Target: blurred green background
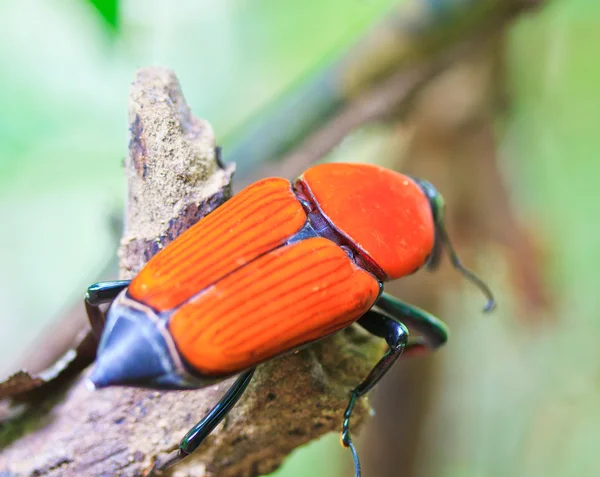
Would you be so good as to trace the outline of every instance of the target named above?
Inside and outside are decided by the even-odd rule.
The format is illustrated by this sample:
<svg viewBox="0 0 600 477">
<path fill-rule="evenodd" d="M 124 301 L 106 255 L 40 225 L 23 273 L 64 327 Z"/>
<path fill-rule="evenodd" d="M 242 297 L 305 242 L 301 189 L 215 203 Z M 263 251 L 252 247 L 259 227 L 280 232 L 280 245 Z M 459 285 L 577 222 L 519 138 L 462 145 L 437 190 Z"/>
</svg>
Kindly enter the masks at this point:
<svg viewBox="0 0 600 477">
<path fill-rule="evenodd" d="M 397 4 L 389 0 L 334 0 L 291 2 L 268 0 L 91 1 L 81 0 L 3 0 L 0 4 L 0 215 L 2 227 L 0 254 L 0 369 L 5 373 L 60 311 L 82 296 L 85 286 L 96 278 L 115 248 L 109 218 L 122 207 L 125 192 L 121 166 L 128 148 L 127 92 L 137 67 L 161 65 L 175 70 L 193 113 L 212 122 L 218 141 L 228 144 L 271 100 L 319 70 L 356 42 Z M 600 121 L 600 67 L 595 50 L 600 39 L 600 3 L 588 0 L 555 1 L 515 21 L 502 37 L 502 90 L 507 106 L 493 118 L 500 173 L 516 218 L 526 227 L 541 258 L 536 266 L 549 301 L 543 306 L 525 306 L 502 253 L 492 245 L 482 244 L 472 256 L 479 270 L 499 292 L 499 310 L 484 319 L 479 314 L 481 298 L 470 289 L 443 294 L 440 315 L 461 315 L 452 321 L 452 340 L 433 360 L 435 384 L 430 390 L 428 409 L 421 420 L 415 460 L 408 469 L 399 460 L 396 475 L 467 477 L 508 476 L 600 476 L 600 462 L 594 453 L 600 442 L 600 318 L 600 294 L 596 291 L 600 222 L 596 220 L 600 164 L 595 157 L 600 140 L 596 130 Z M 283 476 L 350 475 L 350 457 L 339 447 L 337 435 L 298 450 L 276 475 Z M 387 149 L 379 145 L 389 134 L 375 131 L 340 148 L 335 159 L 367 160 Z M 394 423 L 400 429 L 411 408 L 401 408 Z M 366 460 L 378 459 L 362 439 Z M 367 435 L 377 434 L 377 424 L 372 424 Z M 430 9 L 445 2 L 424 2 Z"/>
</svg>

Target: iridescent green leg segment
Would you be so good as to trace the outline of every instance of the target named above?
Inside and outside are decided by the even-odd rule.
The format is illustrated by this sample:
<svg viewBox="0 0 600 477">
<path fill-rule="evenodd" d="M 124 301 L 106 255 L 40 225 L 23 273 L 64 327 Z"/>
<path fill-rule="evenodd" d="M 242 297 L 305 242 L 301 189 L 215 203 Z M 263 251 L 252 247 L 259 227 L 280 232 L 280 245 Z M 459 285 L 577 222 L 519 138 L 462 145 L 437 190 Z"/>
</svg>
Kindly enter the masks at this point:
<svg viewBox="0 0 600 477">
<path fill-rule="evenodd" d="M 379 309 L 388 315 L 402 321 L 414 334 L 415 330 L 419 335 L 409 341 L 405 350 L 404 355 L 411 356 L 428 352 L 440 347 L 447 342 L 449 333 L 448 328 L 445 323 L 428 312 L 417 307 L 406 303 L 384 292 L 375 304 L 375 309 Z"/>
<path fill-rule="evenodd" d="M 105 319 L 105 315 L 99 306 L 112 303 L 121 291 L 129 286 L 130 280 L 115 280 L 111 281 L 99 282 L 92 285 L 87 289 L 84 302 L 90 323 L 95 334 L 98 340 L 104 327 Z"/>
</svg>

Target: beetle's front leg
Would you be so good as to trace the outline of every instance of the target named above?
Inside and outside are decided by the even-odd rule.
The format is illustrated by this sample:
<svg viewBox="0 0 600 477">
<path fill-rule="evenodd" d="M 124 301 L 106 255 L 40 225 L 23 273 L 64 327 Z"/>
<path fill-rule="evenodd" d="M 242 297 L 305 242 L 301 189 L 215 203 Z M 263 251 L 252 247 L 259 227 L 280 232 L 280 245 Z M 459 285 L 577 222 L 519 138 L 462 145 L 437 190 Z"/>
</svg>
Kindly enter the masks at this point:
<svg viewBox="0 0 600 477">
<path fill-rule="evenodd" d="M 226 393 L 201 421 L 196 424 L 184 437 L 179 445 L 179 449 L 171 454 L 163 461 L 156 462 L 147 477 L 152 477 L 158 475 L 163 471 L 178 463 L 196 450 L 204 440 L 225 417 L 236 404 L 246 389 L 251 380 L 255 370 L 253 369 L 240 375 Z"/>
<path fill-rule="evenodd" d="M 96 337 L 99 339 L 104 327 L 105 319 L 105 313 L 100 309 L 100 305 L 109 304 L 115 299 L 122 290 L 128 287 L 131 280 L 114 280 L 112 281 L 99 282 L 88 287 L 84 301 L 89 320 Z"/>
</svg>

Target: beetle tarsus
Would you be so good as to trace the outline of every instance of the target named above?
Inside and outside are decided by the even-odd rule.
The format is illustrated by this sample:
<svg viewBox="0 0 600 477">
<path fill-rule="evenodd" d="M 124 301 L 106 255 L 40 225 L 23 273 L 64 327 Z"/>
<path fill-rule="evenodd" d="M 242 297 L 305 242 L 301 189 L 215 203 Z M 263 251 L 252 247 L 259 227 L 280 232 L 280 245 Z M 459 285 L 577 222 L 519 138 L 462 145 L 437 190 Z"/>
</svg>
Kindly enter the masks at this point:
<svg viewBox="0 0 600 477">
<path fill-rule="evenodd" d="M 249 384 L 254 373 L 254 369 L 241 374 L 225 394 L 200 422 L 197 423 L 184 437 L 180 443 L 178 450 L 172 453 L 162 462 L 158 461 L 155 463 L 147 477 L 157 477 L 164 471 L 178 463 L 196 450 L 204 440 L 224 418 L 236 404 Z"/>
<path fill-rule="evenodd" d="M 156 477 L 160 476 L 163 472 L 176 464 L 189 455 L 181 449 L 179 449 L 169 454 L 163 461 L 157 461 L 149 472 L 146 477 Z"/>
<path fill-rule="evenodd" d="M 350 400 L 344 414 L 344 419 L 342 428 L 341 441 L 343 446 L 350 449 L 353 459 L 355 471 L 355 477 L 361 477 L 361 468 L 359 459 L 357 451 L 355 446 L 351 439 L 349 425 L 350 427 L 350 418 L 355 404 L 358 397 L 355 391 L 352 391 Z"/>
</svg>

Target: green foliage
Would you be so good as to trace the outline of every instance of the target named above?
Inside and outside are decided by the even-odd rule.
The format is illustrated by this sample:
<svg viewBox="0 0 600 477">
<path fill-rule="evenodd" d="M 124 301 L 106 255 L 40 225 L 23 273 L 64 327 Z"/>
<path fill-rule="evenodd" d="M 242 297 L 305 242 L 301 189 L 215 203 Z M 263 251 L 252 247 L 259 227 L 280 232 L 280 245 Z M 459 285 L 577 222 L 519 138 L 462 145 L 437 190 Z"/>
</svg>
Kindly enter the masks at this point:
<svg viewBox="0 0 600 477">
<path fill-rule="evenodd" d="M 105 21 L 116 31 L 118 29 L 119 11 L 119 0 L 88 0 L 97 10 Z"/>
</svg>

